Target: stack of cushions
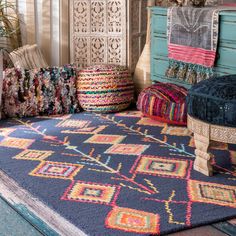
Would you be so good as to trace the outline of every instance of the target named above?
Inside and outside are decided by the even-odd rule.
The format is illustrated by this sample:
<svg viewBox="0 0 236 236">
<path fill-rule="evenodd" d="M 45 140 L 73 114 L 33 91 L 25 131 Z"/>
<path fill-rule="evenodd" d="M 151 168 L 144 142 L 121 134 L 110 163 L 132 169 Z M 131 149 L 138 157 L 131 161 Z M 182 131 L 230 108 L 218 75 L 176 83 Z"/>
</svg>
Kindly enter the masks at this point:
<svg viewBox="0 0 236 236">
<path fill-rule="evenodd" d="M 17 117 L 41 115 L 41 114 L 50 115 L 78 112 L 78 103 L 76 99 L 76 90 L 75 86 L 76 82 L 76 72 L 74 67 L 70 65 L 67 65 L 62 67 L 57 67 L 29 70 L 20 70 L 16 68 L 10 68 L 5 70 L 3 83 L 2 106 L 2 117 Z"/>
<path fill-rule="evenodd" d="M 37 68 L 43 68 L 48 67 L 48 66 L 40 50 L 36 44 L 32 45 L 25 45 L 22 47 L 16 49 L 9 54 L 7 52 L 7 58 L 4 54 L 3 61 L 3 70 L 7 69 L 6 74 L 6 76 L 9 82 L 10 76 L 12 76 L 12 83 L 16 85 L 18 81 L 17 77 L 28 77 L 27 72 L 25 76 L 25 72 L 23 70 L 27 69 L 28 70 L 29 70 Z M 17 111 L 17 113 L 22 114 L 25 112 L 29 114 L 31 110 L 34 111 L 35 109 L 30 107 L 24 103 L 25 104 L 21 104 L 17 105 L 18 109 L 22 108 L 24 110 L 20 111 L 21 110 Z M 3 91 L 2 89 L 3 85 L 3 80 L 0 80 L 0 97 L 2 97 Z M 8 112 L 7 113 L 11 114 L 10 117 L 14 114 L 16 114 L 16 110 L 14 110 L 10 111 L 7 107 Z M 12 65 L 16 68 L 23 71 L 23 72 L 16 71 L 15 69 L 9 70 L 6 68 L 11 68 Z M 14 98 L 10 97 L 11 103 L 15 99 L 15 95 Z M 24 105 L 28 106 L 27 111 L 25 110 Z M 2 102 L 0 98 L 0 106 L 2 106 Z M 16 101 L 13 103 L 20 103 L 20 101 Z M 13 93 L 13 84 L 11 87 Z M 12 109 L 16 108 L 17 107 L 12 107 Z M 31 105 L 34 106 L 33 102 Z M 14 88 L 17 89 L 17 86 Z M 1 117 L 1 112 L 0 115 Z"/>
<path fill-rule="evenodd" d="M 180 125 L 186 125 L 187 117 L 186 104 L 185 102 L 187 93 L 187 89 L 183 87 L 170 83 L 157 83 L 145 89 L 140 93 L 137 103 L 137 107 L 144 115 L 149 117 L 169 124 Z"/>
<path fill-rule="evenodd" d="M 78 99 L 80 104 L 83 109 L 88 111 L 105 113 L 112 112 L 117 112 L 126 109 L 130 104 L 133 99 L 134 91 L 134 86 L 132 78 L 129 72 L 126 67 L 121 66 L 117 65 L 95 65 L 83 69 L 78 73 L 77 86 L 77 91 Z"/>
<path fill-rule="evenodd" d="M 236 127 L 236 75 L 227 75 L 229 76 L 216 77 L 206 80 L 202 81 L 195 85 L 190 88 L 187 98 L 188 114 L 195 118 L 214 124 L 218 125 Z"/>
</svg>

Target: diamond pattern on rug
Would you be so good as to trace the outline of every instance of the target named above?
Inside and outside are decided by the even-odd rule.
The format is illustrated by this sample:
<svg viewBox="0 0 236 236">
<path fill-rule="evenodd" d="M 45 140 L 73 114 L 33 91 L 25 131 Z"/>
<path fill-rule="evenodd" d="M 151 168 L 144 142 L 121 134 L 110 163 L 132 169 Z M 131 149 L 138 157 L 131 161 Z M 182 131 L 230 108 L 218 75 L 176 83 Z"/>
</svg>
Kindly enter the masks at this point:
<svg viewBox="0 0 236 236">
<path fill-rule="evenodd" d="M 158 120 L 153 120 L 149 118 L 145 117 L 141 118 L 137 123 L 139 125 L 147 126 L 151 126 L 164 127 L 165 125 L 165 123 L 157 121 Z"/>
<path fill-rule="evenodd" d="M 96 134 L 100 132 L 106 128 L 108 126 L 102 125 L 100 126 L 95 126 L 97 127 L 91 126 L 82 128 L 71 130 L 65 130 L 61 131 L 61 133 L 76 134 Z"/>
<path fill-rule="evenodd" d="M 152 175 L 157 175 L 169 177 L 183 178 L 187 175 L 186 174 L 188 167 L 188 161 L 186 160 L 181 160 L 169 159 L 161 157 L 155 156 L 141 156 L 141 158 L 136 168 L 134 172 L 136 173 Z M 132 169 L 134 169 L 135 167 L 134 165 Z"/>
<path fill-rule="evenodd" d="M 17 129 L 11 128 L 0 128 L 0 136 L 6 136 L 10 134 L 11 133 Z"/>
<path fill-rule="evenodd" d="M 161 133 L 164 134 L 169 135 L 184 136 L 191 136 L 192 131 L 191 133 L 188 129 L 189 128 L 183 127 L 174 126 L 164 125 L 166 126 L 162 129 Z"/>
<path fill-rule="evenodd" d="M 78 182 L 73 182 L 69 187 L 64 194 L 61 199 L 64 200 L 83 202 L 93 203 L 100 204 L 113 205 L 115 202 L 120 191 L 120 186 L 111 185 L 107 184 L 93 183 L 89 182 L 77 181 Z"/>
<path fill-rule="evenodd" d="M 181 131 L 178 127 L 169 129 L 170 135 L 162 134 L 163 126 L 156 125 L 156 121 L 137 116 L 131 110 L 118 115 L 81 112 L 62 119 L 53 117 L 30 117 L 5 121 L 1 120 L 1 128 L 6 129 L 0 137 L 0 164 L 2 172 L 12 179 L 36 199 L 45 203 L 45 216 L 47 208 L 61 216 L 62 220 L 69 220 L 77 228 L 89 235 L 97 234 L 102 235 L 128 236 L 145 235 L 163 235 L 200 225 L 209 224 L 236 216 L 235 184 L 236 145 L 228 145 L 229 150 L 225 150 L 226 145 L 213 150 L 214 157 L 213 164 L 217 172 L 211 177 L 205 176 L 191 168 L 195 159 L 193 146 L 189 146 L 191 136 L 180 136 Z M 11 134 L 9 128 L 15 128 Z M 141 122 L 149 122 L 145 125 Z M 66 222 L 62 227 L 67 226 Z"/>
<path fill-rule="evenodd" d="M 112 154 L 130 155 L 139 155 L 143 153 L 149 146 L 149 145 L 130 144 L 129 144 L 116 144 L 114 145 L 105 151 L 105 153 Z"/>
<path fill-rule="evenodd" d="M 28 149 L 26 150 L 25 150 L 14 157 L 14 159 L 31 160 L 43 160 L 45 159 L 54 153 L 53 151 L 49 151 L 33 150 Z"/>
<path fill-rule="evenodd" d="M 17 138 L 12 137 L 8 137 L 4 139 L 0 142 L 0 146 L 11 148 L 15 148 L 24 149 L 28 148 L 35 140 L 31 139 Z"/>
<path fill-rule="evenodd" d="M 118 207 L 114 207 L 108 215 L 106 219 L 106 227 L 129 232 L 144 233 L 155 234 L 159 234 L 159 216 L 160 215 L 129 208 Z"/>
<path fill-rule="evenodd" d="M 49 178 L 71 179 L 83 168 L 83 165 L 78 164 L 64 163 L 60 162 L 42 161 L 29 175 L 33 176 Z"/>
<path fill-rule="evenodd" d="M 231 186 L 219 184 L 214 183 L 197 181 L 193 180 L 189 180 L 188 184 L 189 194 L 191 201 L 196 202 L 208 203 L 213 204 L 225 206 L 228 206 L 236 208 L 236 190 L 235 186 Z"/>
<path fill-rule="evenodd" d="M 96 134 L 91 137 L 92 138 L 87 139 L 84 143 L 88 143 L 103 144 L 116 144 L 121 142 L 126 136 L 120 135 L 112 135 L 100 134 Z"/>
<path fill-rule="evenodd" d="M 133 117 L 138 118 L 142 116 L 142 113 L 139 111 L 124 111 L 122 112 L 116 113 L 115 116 L 128 117 Z"/>
<path fill-rule="evenodd" d="M 68 120 L 64 120 L 57 124 L 57 127 L 75 128 L 82 128 L 86 127 L 91 123 L 90 121 L 82 120 L 70 119 L 66 119 Z"/>
</svg>

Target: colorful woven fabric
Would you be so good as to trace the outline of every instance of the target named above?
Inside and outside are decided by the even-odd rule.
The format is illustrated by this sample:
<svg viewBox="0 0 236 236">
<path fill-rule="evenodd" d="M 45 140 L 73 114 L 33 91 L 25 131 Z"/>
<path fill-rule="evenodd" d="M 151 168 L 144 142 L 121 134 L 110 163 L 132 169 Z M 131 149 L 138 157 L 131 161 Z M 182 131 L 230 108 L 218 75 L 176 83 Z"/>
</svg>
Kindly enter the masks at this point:
<svg viewBox="0 0 236 236">
<path fill-rule="evenodd" d="M 79 110 L 78 107 L 78 103 L 76 97 L 76 70 L 72 65 L 68 65 L 63 67 L 55 67 L 43 68 L 37 73 L 36 73 L 34 78 L 35 82 L 35 88 L 37 91 L 37 96 L 39 100 L 39 107 L 40 113 L 45 114 L 63 114 L 74 113 Z"/>
<path fill-rule="evenodd" d="M 146 116 L 163 121 L 169 123 L 180 125 L 186 125 L 187 116 L 185 100 L 186 99 L 187 91 L 184 87 L 178 86 L 174 84 L 168 83 L 157 83 L 143 90 L 140 94 L 138 98 L 137 104 L 137 108 Z"/>
<path fill-rule="evenodd" d="M 108 114 L 81 112 L 77 114 L 47 117 L 19 118 L 0 121 L 0 171 L 1 183 L 0 194 L 12 203 L 12 207 L 22 210 L 28 209 L 45 222 L 59 230 L 58 234 L 54 233 L 49 233 L 40 228 L 44 235 L 95 236 L 151 236 L 166 235 L 173 232 L 236 217 L 236 146 L 222 143 L 212 143 L 211 152 L 213 156 L 213 165 L 216 172 L 212 177 L 205 176 L 193 169 L 193 163 L 195 159 L 194 149 L 194 140 L 187 128 L 172 126 L 142 116 L 140 111 L 125 111 L 120 113 Z M 35 218 L 30 215 L 28 219 L 35 223 Z M 2 187 L 6 176 L 7 175 L 6 187 Z M 10 180 L 17 182 L 13 188 Z M 12 198 L 16 195 L 20 198 L 16 201 Z M 45 224 L 36 224 L 41 228 Z M 14 227 L 12 235 L 17 231 Z M 9 188 L 11 194 L 5 190 Z"/>
<path fill-rule="evenodd" d="M 115 65 L 97 65 L 95 66 L 91 66 L 79 71 L 78 76 L 77 85 L 77 89 L 78 99 L 81 106 L 84 110 L 95 112 L 101 112 L 103 113 L 120 111 L 126 109 L 130 104 L 133 98 L 134 88 L 133 81 L 129 72 L 126 67 Z"/>
<path fill-rule="evenodd" d="M 218 38 L 218 25 L 220 8 L 212 8 L 204 7 L 206 8 L 186 7 L 173 7 L 168 9 L 168 28 L 167 32 L 168 38 L 168 56 L 170 60 L 169 67 L 166 72 L 166 76 L 180 79 L 192 84 L 208 78 L 213 74 L 212 68 L 214 65 L 216 54 Z"/>
<path fill-rule="evenodd" d="M 38 72 L 38 70 L 31 71 L 27 71 L 21 70 L 14 68 L 9 68 L 4 71 L 3 87 L 2 96 L 2 117 L 14 117 L 35 116 L 39 114 L 38 103 L 34 82 L 34 74 Z"/>
<path fill-rule="evenodd" d="M 78 103 L 76 97 L 76 89 L 75 87 L 76 75 L 74 67 L 70 65 L 67 65 L 63 67 L 57 67 L 29 70 L 19 70 L 15 68 L 7 69 L 4 73 L 2 103 L 2 112 L 3 117 L 14 117 L 35 116 L 41 114 L 60 114 L 73 113 L 78 111 Z"/>
<path fill-rule="evenodd" d="M 236 75 L 229 75 L 227 76 L 217 77 L 206 80 L 199 83 L 193 86 L 189 91 L 187 98 L 188 113 L 192 116 L 201 120 L 214 124 L 219 125 L 236 127 Z"/>
</svg>

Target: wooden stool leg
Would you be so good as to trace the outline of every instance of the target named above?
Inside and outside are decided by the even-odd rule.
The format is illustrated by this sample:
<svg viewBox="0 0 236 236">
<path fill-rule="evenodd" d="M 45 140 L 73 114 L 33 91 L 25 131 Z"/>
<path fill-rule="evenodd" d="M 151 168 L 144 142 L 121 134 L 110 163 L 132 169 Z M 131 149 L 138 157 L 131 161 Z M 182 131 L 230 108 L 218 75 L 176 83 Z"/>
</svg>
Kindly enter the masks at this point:
<svg viewBox="0 0 236 236">
<path fill-rule="evenodd" d="M 210 163 L 211 155 L 212 154 L 208 153 L 208 149 L 210 145 L 210 141 L 209 138 L 196 134 L 194 134 L 194 140 L 196 148 L 195 152 L 196 158 L 194 162 L 194 170 L 198 171 L 204 174 L 204 175 L 211 176 L 213 173 L 213 169 Z"/>
</svg>

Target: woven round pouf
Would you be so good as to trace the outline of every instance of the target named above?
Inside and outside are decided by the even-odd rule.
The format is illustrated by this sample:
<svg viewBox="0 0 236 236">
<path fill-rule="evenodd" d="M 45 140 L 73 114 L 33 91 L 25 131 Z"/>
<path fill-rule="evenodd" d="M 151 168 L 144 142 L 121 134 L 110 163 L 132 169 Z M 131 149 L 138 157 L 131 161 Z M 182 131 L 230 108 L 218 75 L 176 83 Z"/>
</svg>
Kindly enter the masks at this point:
<svg viewBox="0 0 236 236">
<path fill-rule="evenodd" d="M 187 93 L 187 89 L 181 86 L 176 85 L 171 83 L 157 83 L 143 90 L 140 94 L 138 98 L 137 104 L 137 108 L 146 116 L 151 118 L 157 120 L 170 124 L 177 125 L 186 125 L 187 118 L 186 105 L 185 101 Z"/>
<path fill-rule="evenodd" d="M 87 111 L 105 113 L 113 112 L 117 112 L 126 109 L 130 104 L 133 99 L 134 93 L 134 86 L 133 81 L 131 75 L 126 67 L 121 66 L 117 65 L 98 65 L 85 68 L 79 71 L 77 81 L 77 94 L 79 102 L 82 108 Z"/>
</svg>

